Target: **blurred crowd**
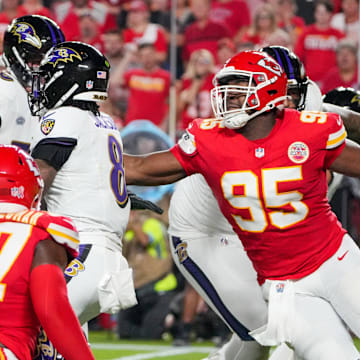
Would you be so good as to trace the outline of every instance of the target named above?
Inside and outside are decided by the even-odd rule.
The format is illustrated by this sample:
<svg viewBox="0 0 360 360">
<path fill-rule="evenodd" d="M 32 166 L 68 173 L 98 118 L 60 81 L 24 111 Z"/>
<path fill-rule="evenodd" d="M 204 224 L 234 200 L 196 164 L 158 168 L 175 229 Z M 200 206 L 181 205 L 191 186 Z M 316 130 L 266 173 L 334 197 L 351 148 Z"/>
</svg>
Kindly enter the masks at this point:
<svg viewBox="0 0 360 360">
<path fill-rule="evenodd" d="M 105 54 L 111 65 L 110 97 L 103 109 L 115 118 L 120 129 L 135 119 L 148 119 L 167 133 L 168 129 L 170 88 L 175 87 L 176 103 L 174 113 L 178 135 L 194 117 L 212 117 L 209 94 L 213 75 L 228 58 L 240 50 L 260 48 L 269 45 L 283 45 L 294 51 L 303 62 L 308 76 L 318 84 L 324 93 L 338 86 L 358 88 L 358 45 L 360 30 L 358 0 L 319 0 L 313 1 L 291 0 L 177 0 L 174 4 L 168 0 L 1 0 L 0 32 L 4 31 L 13 18 L 27 14 L 41 14 L 53 18 L 62 28 L 68 41 L 82 41 L 95 46 Z M 172 13 L 175 19 L 171 21 Z"/>
<path fill-rule="evenodd" d="M 171 138 L 166 138 L 169 128 L 171 89 L 175 95 L 176 134 L 179 136 L 193 119 L 213 117 L 210 99 L 213 77 L 226 60 L 242 49 L 256 49 L 270 45 L 282 45 L 294 51 L 304 64 L 308 76 L 318 84 L 324 94 L 334 88 L 341 86 L 359 89 L 358 60 L 358 48 L 360 35 L 359 0 L 184 0 L 176 0 L 176 6 L 168 0 L 1 0 L 0 15 L 0 34 L 4 31 L 13 18 L 28 14 L 40 14 L 52 18 L 60 25 L 68 41 L 82 41 L 94 46 L 104 53 L 111 65 L 109 98 L 101 108 L 113 117 L 124 138 L 125 151 L 138 154 L 163 149 L 157 147 L 160 143 L 167 148 L 171 146 Z M 123 250 L 134 270 L 138 305 L 119 314 L 121 327 L 116 330 L 121 338 L 159 338 L 168 332 L 181 344 L 188 342 L 195 328 L 197 337 L 226 339 L 228 331 L 181 277 L 172 263 L 168 248 L 166 211 L 172 189 L 168 188 L 141 195 L 162 205 L 165 211 L 161 218 L 145 212 L 135 212 L 131 216 Z M 355 239 L 359 240 L 360 208 L 360 185 L 347 179 L 334 200 L 334 207 L 339 217 Z M 130 125 L 137 120 L 148 121 L 139 125 L 147 134 L 141 142 L 141 148 L 134 149 L 126 148 L 135 141 L 126 142 L 126 136 L 131 136 Z M 103 315 L 91 326 L 113 329 L 118 319 Z"/>
</svg>

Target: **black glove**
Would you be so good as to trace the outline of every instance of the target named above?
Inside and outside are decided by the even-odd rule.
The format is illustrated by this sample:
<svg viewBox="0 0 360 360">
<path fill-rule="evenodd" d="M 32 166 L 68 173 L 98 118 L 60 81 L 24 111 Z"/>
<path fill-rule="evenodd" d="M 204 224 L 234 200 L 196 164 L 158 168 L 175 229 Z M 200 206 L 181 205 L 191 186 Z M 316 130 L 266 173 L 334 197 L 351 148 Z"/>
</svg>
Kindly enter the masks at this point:
<svg viewBox="0 0 360 360">
<path fill-rule="evenodd" d="M 128 196 L 130 200 L 131 204 L 131 210 L 150 210 L 158 214 L 162 214 L 163 213 L 163 209 L 151 201 L 147 200 L 144 199 L 129 191 L 128 192 Z"/>
</svg>

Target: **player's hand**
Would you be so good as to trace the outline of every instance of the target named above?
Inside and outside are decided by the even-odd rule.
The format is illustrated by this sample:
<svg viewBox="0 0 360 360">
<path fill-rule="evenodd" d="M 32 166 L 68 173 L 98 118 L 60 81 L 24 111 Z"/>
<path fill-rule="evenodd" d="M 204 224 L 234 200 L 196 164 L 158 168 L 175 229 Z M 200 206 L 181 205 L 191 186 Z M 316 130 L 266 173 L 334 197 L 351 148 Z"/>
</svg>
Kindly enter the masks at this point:
<svg viewBox="0 0 360 360">
<path fill-rule="evenodd" d="M 147 200 L 144 199 L 129 191 L 128 190 L 128 194 L 131 204 L 131 210 L 150 210 L 158 214 L 162 214 L 163 213 L 163 209 L 151 201 Z"/>
</svg>

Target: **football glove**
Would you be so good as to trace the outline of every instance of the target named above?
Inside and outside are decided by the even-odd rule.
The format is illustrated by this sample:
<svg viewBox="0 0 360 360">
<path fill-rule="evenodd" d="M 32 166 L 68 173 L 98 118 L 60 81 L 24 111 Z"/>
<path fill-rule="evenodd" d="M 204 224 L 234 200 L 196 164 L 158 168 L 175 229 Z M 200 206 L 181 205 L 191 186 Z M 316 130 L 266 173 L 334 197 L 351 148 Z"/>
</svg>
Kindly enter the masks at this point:
<svg viewBox="0 0 360 360">
<path fill-rule="evenodd" d="M 128 196 L 130 200 L 131 204 L 131 210 L 150 210 L 158 214 L 162 214 L 163 213 L 163 209 L 151 201 L 147 200 L 144 199 L 129 191 L 128 192 Z"/>
</svg>

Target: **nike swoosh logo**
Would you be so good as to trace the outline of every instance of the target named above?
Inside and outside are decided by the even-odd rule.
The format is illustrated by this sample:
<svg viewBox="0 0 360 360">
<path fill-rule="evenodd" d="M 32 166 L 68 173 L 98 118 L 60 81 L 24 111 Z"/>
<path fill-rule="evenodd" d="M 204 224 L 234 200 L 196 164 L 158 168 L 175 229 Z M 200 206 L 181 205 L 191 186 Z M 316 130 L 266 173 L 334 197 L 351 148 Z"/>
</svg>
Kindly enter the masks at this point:
<svg viewBox="0 0 360 360">
<path fill-rule="evenodd" d="M 346 255 L 349 251 L 348 249 L 342 256 L 336 258 L 340 261 L 342 261 Z"/>
</svg>

